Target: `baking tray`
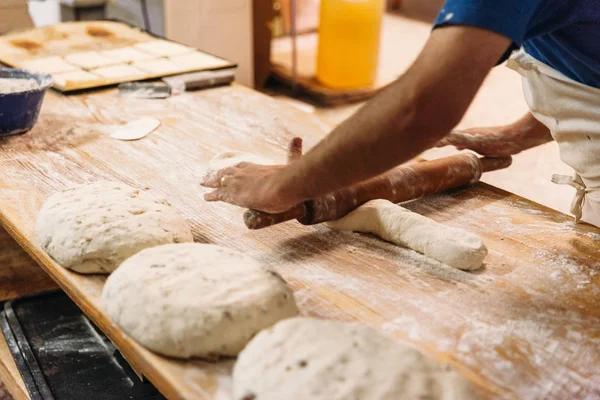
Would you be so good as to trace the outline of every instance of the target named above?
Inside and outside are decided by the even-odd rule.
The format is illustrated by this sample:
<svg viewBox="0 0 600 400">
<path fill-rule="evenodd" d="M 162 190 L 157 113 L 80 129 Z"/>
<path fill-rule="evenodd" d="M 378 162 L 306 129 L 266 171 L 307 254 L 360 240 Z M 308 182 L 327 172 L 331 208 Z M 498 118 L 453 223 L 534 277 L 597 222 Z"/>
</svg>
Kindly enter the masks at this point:
<svg viewBox="0 0 600 400">
<path fill-rule="evenodd" d="M 0 326 L 32 400 L 70 400 L 74 399 L 99 400 L 112 400 L 133 399 L 156 400 L 164 398 L 151 383 L 141 381 L 109 339 L 100 331 L 93 324 L 64 292 L 54 292 L 10 301 L 4 304 L 4 310 L 0 315 Z"/>
<path fill-rule="evenodd" d="M 140 28 L 119 20 L 103 20 L 99 21 L 81 21 L 60 23 L 45 27 L 40 27 L 7 34 L 0 37 L 0 62 L 15 68 L 24 68 L 24 62 L 52 56 L 64 56 L 75 52 L 108 50 L 130 46 L 146 41 L 158 39 L 178 44 L 178 42 L 159 36 Z M 186 46 L 197 52 L 220 59 L 222 63 L 204 67 L 197 65 L 182 66 L 176 70 L 155 73 L 147 71 L 138 76 L 103 77 L 99 76 L 95 79 L 87 81 L 59 83 L 56 78 L 54 88 L 64 93 L 72 93 L 87 89 L 94 89 L 112 86 L 121 83 L 153 79 L 176 75 L 201 71 L 237 70 L 237 63 L 192 47 Z M 80 71 L 94 72 L 94 68 L 81 67 Z M 156 56 L 155 60 L 167 57 Z M 13 45 L 18 42 L 18 46 Z"/>
</svg>

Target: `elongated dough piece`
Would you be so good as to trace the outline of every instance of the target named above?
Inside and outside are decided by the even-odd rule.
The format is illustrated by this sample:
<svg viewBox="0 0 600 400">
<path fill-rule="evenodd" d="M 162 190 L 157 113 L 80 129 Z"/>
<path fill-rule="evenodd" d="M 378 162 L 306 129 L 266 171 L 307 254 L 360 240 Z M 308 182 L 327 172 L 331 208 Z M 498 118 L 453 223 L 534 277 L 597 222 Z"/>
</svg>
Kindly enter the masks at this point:
<svg viewBox="0 0 600 400">
<path fill-rule="evenodd" d="M 327 222 L 327 226 L 335 230 L 346 231 L 354 231 L 374 234 L 387 241 L 410 248 L 436 260 L 455 268 L 469 271 L 479 269 L 488 252 L 487 248 L 480 237 L 470 232 L 444 225 L 385 200 L 373 200 L 360 207 L 338 220 Z"/>
</svg>

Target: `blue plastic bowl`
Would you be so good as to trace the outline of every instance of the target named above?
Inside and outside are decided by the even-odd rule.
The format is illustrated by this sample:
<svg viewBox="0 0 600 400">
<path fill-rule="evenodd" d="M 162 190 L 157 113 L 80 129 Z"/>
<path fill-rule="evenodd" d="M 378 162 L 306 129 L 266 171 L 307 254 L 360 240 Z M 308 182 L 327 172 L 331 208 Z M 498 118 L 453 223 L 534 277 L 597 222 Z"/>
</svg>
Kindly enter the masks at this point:
<svg viewBox="0 0 600 400">
<path fill-rule="evenodd" d="M 22 92 L 3 94 L 0 93 L 0 136 L 16 135 L 25 133 L 32 129 L 37 121 L 46 91 L 53 84 L 53 79 L 51 75 L 40 73 L 34 73 L 24 70 L 8 68 L 0 68 L 0 78 L 9 78 L 22 79 L 33 78 L 38 82 L 39 86 L 38 88 Z"/>
</svg>

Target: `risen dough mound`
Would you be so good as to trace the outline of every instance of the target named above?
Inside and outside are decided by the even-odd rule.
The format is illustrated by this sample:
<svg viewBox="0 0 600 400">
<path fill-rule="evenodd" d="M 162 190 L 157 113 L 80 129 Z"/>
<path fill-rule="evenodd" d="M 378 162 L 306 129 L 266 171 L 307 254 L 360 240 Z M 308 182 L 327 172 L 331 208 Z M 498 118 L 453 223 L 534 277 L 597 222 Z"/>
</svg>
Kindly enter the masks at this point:
<svg viewBox="0 0 600 400">
<path fill-rule="evenodd" d="M 38 242 L 43 249 L 62 266 L 83 273 L 111 273 L 127 258 L 145 248 L 171 243 L 192 242 L 193 238 L 190 227 L 184 218 L 164 200 L 158 199 L 148 193 L 119 182 L 111 182 L 101 181 L 65 190 L 52 195 L 43 205 L 38 215 L 36 223 L 36 233 Z"/>
<path fill-rule="evenodd" d="M 404 344 L 357 323 L 346 323 L 306 318 L 293 318 L 281 322 L 257 335 L 240 354 L 233 370 L 233 384 L 234 400 L 387 400 L 469 400 L 479 398 L 466 379 L 447 365 L 438 363 L 428 358 L 412 346 Z"/>
<path fill-rule="evenodd" d="M 298 313 L 292 291 L 278 275 L 265 269 L 255 260 L 236 251 L 209 244 L 172 244 L 144 250 L 124 262 L 107 280 L 102 295 L 102 305 L 111 320 L 142 345 L 158 353 L 179 358 L 202 357 L 213 358 L 220 355 L 235 356 L 257 332 L 272 325 L 282 319 L 294 316 Z"/>
</svg>

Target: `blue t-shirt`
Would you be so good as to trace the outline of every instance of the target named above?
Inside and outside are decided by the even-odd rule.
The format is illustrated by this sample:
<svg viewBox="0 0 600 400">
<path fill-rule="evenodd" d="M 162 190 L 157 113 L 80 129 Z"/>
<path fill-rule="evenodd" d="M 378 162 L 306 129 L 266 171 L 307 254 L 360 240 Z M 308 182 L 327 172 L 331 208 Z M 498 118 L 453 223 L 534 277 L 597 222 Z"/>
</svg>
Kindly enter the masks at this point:
<svg viewBox="0 0 600 400">
<path fill-rule="evenodd" d="M 435 27 L 446 25 L 468 25 L 488 29 L 510 38 L 513 42 L 510 51 L 523 47 L 528 54 L 548 65 L 574 80 L 592 87 L 600 88 L 600 0 L 447 0 L 436 20 Z M 508 51 L 502 62 L 508 57 Z"/>
</svg>

